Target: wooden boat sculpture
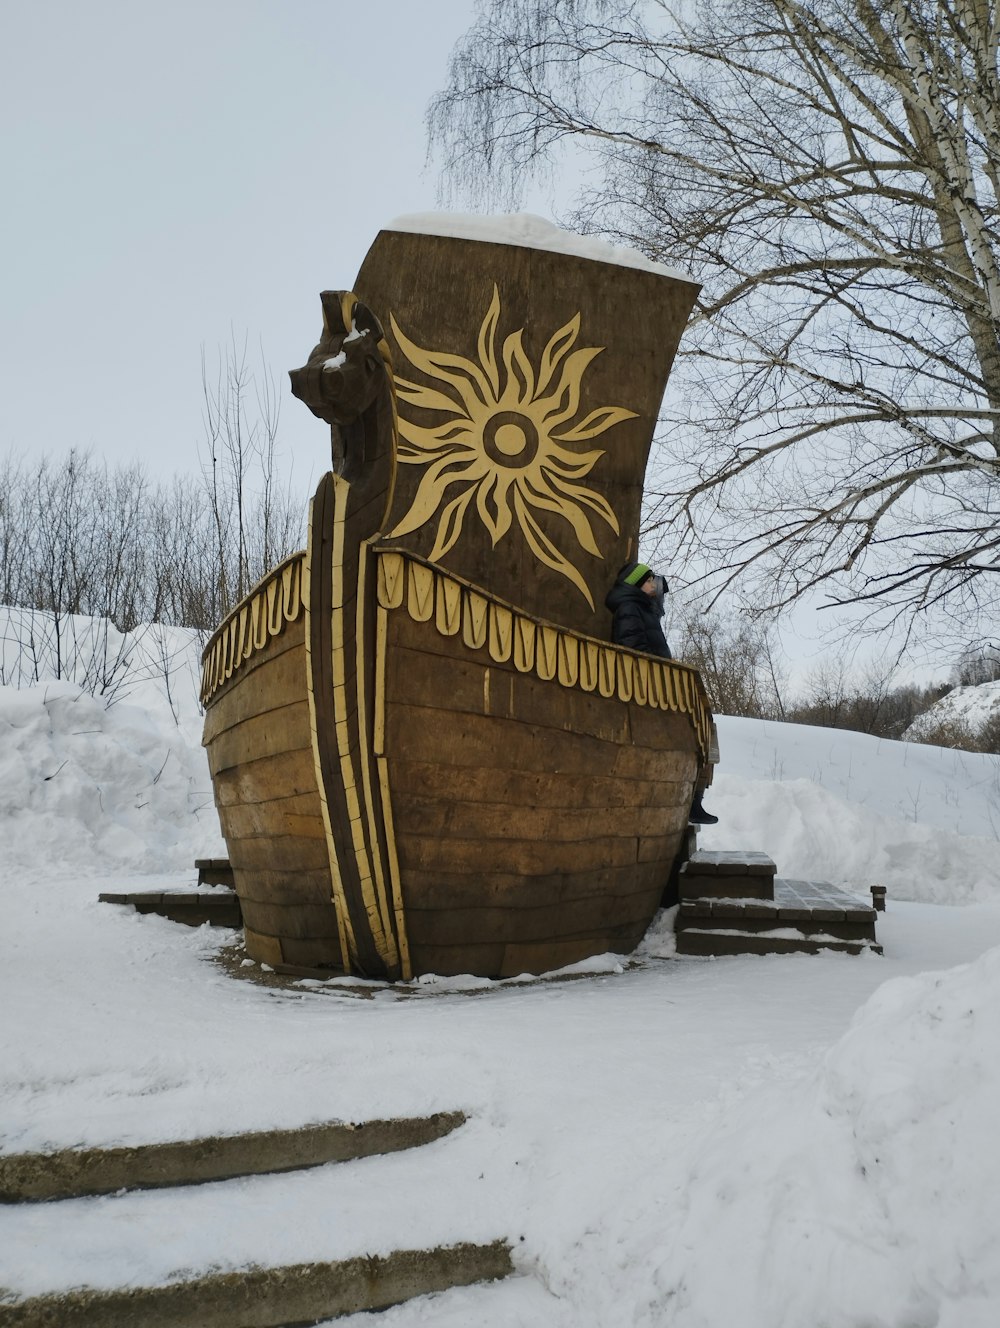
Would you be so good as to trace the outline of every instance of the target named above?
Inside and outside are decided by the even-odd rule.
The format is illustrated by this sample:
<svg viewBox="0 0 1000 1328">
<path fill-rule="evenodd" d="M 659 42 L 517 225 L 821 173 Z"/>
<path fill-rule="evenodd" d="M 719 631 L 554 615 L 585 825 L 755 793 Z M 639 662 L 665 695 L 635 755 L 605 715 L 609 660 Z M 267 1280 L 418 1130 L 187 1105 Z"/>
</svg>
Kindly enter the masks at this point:
<svg viewBox="0 0 1000 1328">
<path fill-rule="evenodd" d="M 667 274 L 524 246 L 399 231 L 379 234 L 351 292 L 323 293 L 323 337 L 304 368 L 292 373 L 293 392 L 332 427 L 333 471 L 322 478 L 310 509 L 308 549 L 281 564 L 223 621 L 204 654 L 205 744 L 246 928 L 246 951 L 263 962 L 397 979 L 427 972 L 497 976 L 546 971 L 602 952 L 633 950 L 655 913 L 685 833 L 695 781 L 709 769 L 712 721 L 703 687 L 693 668 L 610 645 L 603 598 L 620 565 L 635 556 L 642 478 L 662 391 L 697 287 Z"/>
</svg>

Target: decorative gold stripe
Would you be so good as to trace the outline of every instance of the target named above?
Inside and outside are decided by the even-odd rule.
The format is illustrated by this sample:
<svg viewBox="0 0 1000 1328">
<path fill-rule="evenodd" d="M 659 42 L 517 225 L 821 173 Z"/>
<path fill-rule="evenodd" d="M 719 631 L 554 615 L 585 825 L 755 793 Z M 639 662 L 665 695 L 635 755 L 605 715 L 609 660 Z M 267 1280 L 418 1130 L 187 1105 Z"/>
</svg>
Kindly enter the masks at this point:
<svg viewBox="0 0 1000 1328">
<path fill-rule="evenodd" d="M 307 616 L 305 628 L 306 677 L 312 747 L 316 783 L 320 804 L 331 874 L 331 895 L 335 910 L 342 960 L 345 970 L 349 970 L 356 957 L 356 947 L 347 907 L 336 842 L 331 821 L 320 757 L 316 709 L 310 620 Z M 308 527 L 309 543 L 305 556 L 303 569 L 307 587 L 310 581 L 313 553 L 313 503 L 310 503 Z M 280 602 L 279 583 L 274 580 L 274 600 Z M 307 613 L 311 611 L 311 605 L 307 603 Z"/>
<path fill-rule="evenodd" d="M 371 936 L 380 956 L 386 960 L 388 953 L 382 919 L 376 898 L 370 855 L 365 840 L 364 825 L 357 777 L 351 751 L 345 668 L 345 613 L 344 598 L 345 584 L 341 576 L 334 580 L 334 598 L 331 608 L 332 638 L 333 696 L 336 740 L 340 762 L 341 781 L 346 802 L 352 842 L 362 898 Z M 349 485 L 342 477 L 334 475 L 334 500 L 332 565 L 336 570 L 343 567 L 346 513 Z M 366 753 L 358 752 L 364 766 Z"/>
<path fill-rule="evenodd" d="M 487 649 L 492 660 L 500 664 L 512 661 L 515 669 L 561 685 L 639 705 L 687 714 L 695 730 L 702 760 L 709 760 L 712 716 L 698 672 L 687 664 L 640 654 L 536 619 L 492 597 L 458 577 L 416 557 L 393 549 L 378 549 L 378 601 L 383 611 L 405 606 L 413 619 L 425 622 L 434 619 L 436 629 L 447 636 L 460 635 L 468 649 Z M 381 729 L 377 749 L 381 755 Z"/>
<path fill-rule="evenodd" d="M 385 724 L 385 684 L 388 629 L 388 611 L 380 606 L 376 610 L 375 711 L 374 721 L 376 765 L 380 789 L 388 871 L 395 922 L 396 938 L 398 946 L 401 979 L 408 982 L 413 976 L 408 941 L 392 809 L 387 762 L 384 756 Z"/>
<path fill-rule="evenodd" d="M 301 550 L 279 565 L 233 609 L 209 640 L 202 657 L 202 679 L 200 697 L 202 704 L 208 704 L 222 685 L 273 638 L 281 634 L 287 624 L 300 618 L 303 607 L 302 574 L 307 552 Z"/>
<path fill-rule="evenodd" d="M 374 904 L 380 920 L 381 944 L 376 933 L 376 943 L 387 968 L 394 970 L 400 961 L 394 937 L 375 818 L 371 771 L 372 754 L 368 748 L 368 706 L 365 613 L 368 596 L 365 589 L 370 561 L 370 547 L 365 541 L 359 546 L 358 581 L 355 633 L 356 661 L 357 728 L 359 735 L 357 758 L 361 771 L 362 793 L 368 828 L 368 853 L 364 865 L 370 864 L 371 870 L 366 889 L 374 888 Z"/>
</svg>

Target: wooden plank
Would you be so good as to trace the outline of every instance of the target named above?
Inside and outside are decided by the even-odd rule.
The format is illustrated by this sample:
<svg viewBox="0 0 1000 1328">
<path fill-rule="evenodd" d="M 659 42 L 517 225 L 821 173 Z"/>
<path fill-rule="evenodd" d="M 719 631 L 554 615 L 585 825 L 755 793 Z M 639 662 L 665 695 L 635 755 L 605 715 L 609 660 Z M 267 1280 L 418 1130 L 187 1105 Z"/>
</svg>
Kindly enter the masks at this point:
<svg viewBox="0 0 1000 1328">
<path fill-rule="evenodd" d="M 390 616 L 389 684 L 387 691 L 393 702 L 452 712 L 492 715 L 598 737 L 611 742 L 665 749 L 696 750 L 697 738 L 689 716 L 636 705 L 625 705 L 617 698 L 563 686 L 556 681 L 517 671 L 512 662 L 496 664 L 486 650 L 472 651 L 463 646 L 460 637 L 442 637 L 432 623 L 417 623 L 401 610 Z"/>
<path fill-rule="evenodd" d="M 477 839 L 444 838 L 409 834 L 397 836 L 405 893 L 407 874 L 410 869 L 427 870 L 486 872 L 499 870 L 531 875 L 581 870 L 589 872 L 605 866 L 615 867 L 637 863 L 637 844 L 635 839 L 625 837 L 597 838 L 584 843 L 550 842 L 519 839 L 487 842 Z"/>
<path fill-rule="evenodd" d="M 371 741 L 358 733 L 357 694 L 356 605 L 337 607 L 346 598 L 358 594 L 358 542 L 371 532 L 359 527 L 353 513 L 355 490 L 327 475 L 320 483 L 314 500 L 311 537 L 310 604 L 310 669 L 315 722 L 315 749 L 338 865 L 337 898 L 351 947 L 356 952 L 359 970 L 375 977 L 394 973 L 395 941 L 384 936 L 381 925 L 373 923 L 373 914 L 379 914 L 374 881 L 378 874 L 374 858 L 379 846 L 371 843 L 363 811 L 365 804 L 362 761 L 367 760 Z M 339 519 L 353 523 L 341 549 Z M 286 956 L 287 963 L 306 962 Z"/>
<path fill-rule="evenodd" d="M 309 751 L 283 753 L 246 763 L 237 769 L 228 769 L 213 775 L 215 800 L 221 816 L 224 808 L 251 803 L 263 803 L 291 796 L 310 794 L 317 796 L 314 764 Z"/>
<path fill-rule="evenodd" d="M 338 930 L 335 911 L 332 903 L 308 903 L 298 902 L 290 904 L 263 903 L 246 899 L 242 904 L 244 923 L 255 931 L 281 938 L 283 943 L 286 938 L 303 939 L 307 938 L 332 940 L 337 944 Z"/>
<path fill-rule="evenodd" d="M 468 802 L 495 802 L 519 807 L 598 808 L 679 806 L 690 801 L 690 783 L 685 780 L 637 780 L 601 775 L 582 777 L 551 772 L 542 772 L 447 765 L 441 762 L 412 762 L 395 759 L 392 765 L 397 787 L 421 791 L 447 802 L 462 799 Z"/>
<path fill-rule="evenodd" d="M 211 742 L 210 753 L 211 768 L 217 772 L 239 766 L 247 762 L 290 751 L 309 749 L 311 744 L 309 713 L 307 699 L 303 695 L 297 701 L 242 720 L 217 735 Z"/>
<path fill-rule="evenodd" d="M 422 707 L 390 703 L 387 708 L 387 755 L 392 769 L 396 758 L 406 762 L 446 762 L 460 768 L 507 769 L 589 777 L 595 770 L 627 779 L 649 778 L 664 781 L 689 779 L 693 783 L 697 760 L 693 752 L 654 751 L 631 747 L 535 724 L 519 724 L 489 716 L 456 713 L 446 724 L 441 711 Z"/>
<path fill-rule="evenodd" d="M 301 870 L 293 871 L 243 868 L 240 873 L 240 885 L 239 892 L 241 900 L 250 900 L 262 903 L 291 904 L 298 902 L 319 904 L 332 902 L 332 890 L 329 868 L 325 868 L 308 871 Z"/>
<path fill-rule="evenodd" d="M 674 749 L 697 751 L 697 736 L 691 716 L 682 712 L 660 710 L 649 706 L 634 705 L 629 708 L 632 740 L 637 745 L 654 749 Z"/>
<path fill-rule="evenodd" d="M 552 941 L 615 928 L 637 928 L 641 935 L 648 926 L 659 905 L 665 878 L 658 876 L 656 882 L 632 894 L 619 896 L 594 896 L 588 899 L 568 900 L 545 907 L 452 909 L 435 911 L 410 908 L 407 913 L 408 934 L 413 945 L 452 945 Z"/>
<path fill-rule="evenodd" d="M 536 974 L 550 972 L 604 952 L 626 955 L 631 953 L 642 938 L 645 928 L 620 932 L 600 933 L 587 936 L 544 942 L 514 943 L 506 946 L 498 977 L 511 977 L 526 973 Z"/>
<path fill-rule="evenodd" d="M 432 973 L 444 976 L 453 976 L 461 974 L 473 974 L 491 977 L 499 976 L 503 965 L 504 946 L 500 943 L 491 945 L 429 946 L 414 947 L 411 942 L 411 956 L 415 973 Z"/>
<path fill-rule="evenodd" d="M 106 1148 L 71 1148 L 42 1153 L 0 1154 L 0 1203 L 37 1202 L 190 1185 L 249 1176 L 282 1173 L 396 1152 L 436 1141 L 460 1127 L 467 1119 L 463 1111 L 441 1111 L 427 1116 L 316 1123 L 302 1126 Z"/>
<path fill-rule="evenodd" d="M 328 856 L 325 841 L 292 836 L 264 836 L 257 838 L 231 839 L 227 836 L 238 892 L 240 880 L 239 872 L 244 868 L 253 869 L 282 870 L 290 873 L 301 870 L 312 871 L 328 866 Z"/>
<path fill-rule="evenodd" d="M 325 840 L 325 829 L 322 820 L 318 796 L 314 794 L 303 794 L 261 803 L 234 805 L 226 807 L 226 833 L 240 839 L 269 835 L 288 836 Z"/>
<path fill-rule="evenodd" d="M 638 859 L 639 863 L 656 862 L 672 865 L 680 849 L 684 829 L 687 825 L 687 812 L 678 817 L 673 830 L 660 835 L 648 834 L 640 836 L 638 850 Z"/>
<path fill-rule="evenodd" d="M 394 702 L 424 705 L 438 709 L 484 713 L 484 672 L 492 666 L 487 651 L 478 652 L 478 657 L 463 648 L 459 637 L 440 637 L 433 622 L 415 623 L 403 609 L 390 614 L 389 647 L 387 657 L 387 693 Z M 403 645 L 400 639 L 418 634 L 423 648 L 414 648 Z"/>
<path fill-rule="evenodd" d="M 282 962 L 292 965 L 315 968 L 329 968 L 334 971 L 345 971 L 337 938 L 296 938 L 288 937 L 281 940 Z"/>
<path fill-rule="evenodd" d="M 606 837 L 626 837 L 634 839 L 645 832 L 661 833 L 680 828 L 682 815 L 686 824 L 688 810 L 645 804 L 611 808 L 591 807 L 583 809 L 543 806 L 513 806 L 501 803 L 452 801 L 398 792 L 394 799 L 394 818 L 398 835 L 414 834 L 490 840 L 531 839 L 572 843 Z"/>
<path fill-rule="evenodd" d="M 407 873 L 405 891 L 408 910 L 418 908 L 429 910 L 474 909 L 481 907 L 534 908 L 590 898 L 630 894 L 659 878 L 659 873 L 649 864 L 631 864 L 571 873 L 560 872 L 530 876 L 500 871 L 481 871 L 473 873 L 410 869 Z"/>
<path fill-rule="evenodd" d="M 280 942 L 277 938 L 258 933 L 251 928 L 245 926 L 244 935 L 244 944 L 248 956 L 262 963 L 273 965 L 283 962 L 283 956 Z"/>
</svg>

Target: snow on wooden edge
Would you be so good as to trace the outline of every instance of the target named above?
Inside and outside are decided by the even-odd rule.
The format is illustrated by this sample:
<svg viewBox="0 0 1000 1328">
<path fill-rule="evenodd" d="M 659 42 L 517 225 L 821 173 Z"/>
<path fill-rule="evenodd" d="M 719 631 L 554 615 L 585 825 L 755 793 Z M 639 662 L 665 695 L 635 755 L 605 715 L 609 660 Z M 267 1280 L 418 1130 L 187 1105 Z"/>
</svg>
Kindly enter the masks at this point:
<svg viewBox="0 0 1000 1328">
<path fill-rule="evenodd" d="M 527 247 L 574 255 L 595 261 L 646 270 L 681 281 L 692 282 L 693 278 L 680 270 L 651 260 L 637 250 L 615 246 L 595 236 L 584 236 L 565 230 L 538 216 L 526 213 L 487 216 L 444 212 L 425 212 L 396 217 L 385 229 L 393 231 L 443 236 Z"/>
</svg>

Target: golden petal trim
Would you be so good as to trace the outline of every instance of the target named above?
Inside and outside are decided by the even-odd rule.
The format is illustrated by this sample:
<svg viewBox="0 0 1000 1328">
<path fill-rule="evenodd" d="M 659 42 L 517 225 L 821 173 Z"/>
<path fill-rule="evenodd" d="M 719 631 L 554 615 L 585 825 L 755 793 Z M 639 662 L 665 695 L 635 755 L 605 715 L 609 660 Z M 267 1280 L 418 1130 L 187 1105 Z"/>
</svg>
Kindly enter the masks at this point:
<svg viewBox="0 0 1000 1328">
<path fill-rule="evenodd" d="M 201 702 L 207 705 L 220 688 L 271 639 L 279 635 L 288 623 L 297 620 L 303 612 L 302 587 L 302 567 L 306 554 L 302 550 L 280 564 L 233 609 L 209 640 L 202 657 Z"/>
<path fill-rule="evenodd" d="M 463 597 L 463 641 L 466 646 L 472 649 L 482 648 L 486 643 L 488 635 L 489 605 L 485 597 L 475 592 L 467 590 Z"/>
<path fill-rule="evenodd" d="M 703 761 L 709 759 L 712 725 L 712 716 L 701 680 L 691 667 L 675 661 L 661 660 L 577 634 L 536 619 L 494 599 L 432 563 L 395 550 L 379 550 L 378 596 L 382 610 L 405 606 L 416 621 L 434 621 L 435 629 L 447 636 L 459 636 L 469 650 L 487 649 L 492 660 L 500 664 L 510 661 L 519 672 L 533 673 L 543 680 L 648 707 L 684 713 L 692 721 Z M 408 594 L 398 588 L 406 582 Z"/>
</svg>

